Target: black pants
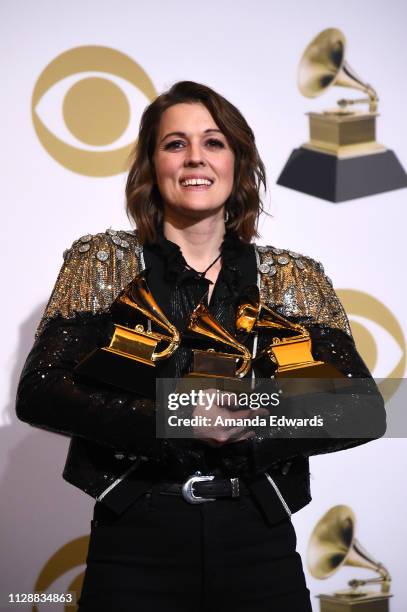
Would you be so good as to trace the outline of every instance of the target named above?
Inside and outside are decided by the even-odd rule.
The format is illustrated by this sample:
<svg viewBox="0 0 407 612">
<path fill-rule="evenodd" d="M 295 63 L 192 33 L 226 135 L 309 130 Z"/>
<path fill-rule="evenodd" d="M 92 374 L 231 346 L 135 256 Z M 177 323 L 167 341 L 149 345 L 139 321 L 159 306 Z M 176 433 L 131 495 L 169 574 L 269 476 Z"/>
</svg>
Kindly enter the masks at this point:
<svg viewBox="0 0 407 612">
<path fill-rule="evenodd" d="M 312 612 L 300 557 L 296 551 L 296 536 L 291 521 L 287 519 L 273 526 L 268 525 L 260 510 L 249 495 L 192 505 L 180 497 L 159 494 L 156 487 L 152 492 L 142 496 L 122 515 L 118 517 L 100 502 L 95 505 L 83 590 L 79 602 L 79 612 L 99 611 L 109 612 Z"/>
</svg>

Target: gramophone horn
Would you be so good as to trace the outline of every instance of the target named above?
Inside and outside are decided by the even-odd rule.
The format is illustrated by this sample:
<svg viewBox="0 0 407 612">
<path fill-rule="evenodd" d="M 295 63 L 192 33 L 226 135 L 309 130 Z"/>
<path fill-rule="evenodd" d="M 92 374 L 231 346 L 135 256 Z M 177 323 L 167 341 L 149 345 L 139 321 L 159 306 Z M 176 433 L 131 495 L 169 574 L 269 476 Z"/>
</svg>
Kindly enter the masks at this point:
<svg viewBox="0 0 407 612">
<path fill-rule="evenodd" d="M 355 516 L 351 508 L 345 505 L 339 505 L 332 508 L 319 520 L 312 533 L 309 541 L 307 553 L 307 563 L 308 569 L 312 576 L 319 579 L 327 578 L 337 571 L 341 566 L 347 566 L 360 567 L 380 573 L 380 578 L 368 580 L 358 580 L 350 582 L 351 586 L 358 586 L 362 584 L 377 582 L 382 584 L 382 592 L 388 592 L 391 579 L 389 573 L 380 562 L 376 561 L 362 546 L 355 537 Z"/>
<path fill-rule="evenodd" d="M 365 100 L 358 100 L 358 102 L 367 101 L 370 105 L 369 109 L 373 112 L 377 109 L 378 96 L 375 90 L 367 83 L 363 81 L 349 65 L 345 59 L 346 40 L 344 34 L 339 30 L 331 27 L 319 33 L 309 44 L 305 50 L 300 61 L 298 71 L 298 88 L 305 97 L 315 98 L 332 86 L 340 86 L 360 90 L 367 94 L 369 98 Z M 340 101 L 341 106 L 351 101 Z"/>
<path fill-rule="evenodd" d="M 156 332 L 144 332 L 139 325 L 136 329 L 138 332 L 153 339 L 166 341 L 168 344 L 162 351 L 154 353 L 151 357 L 153 361 L 158 361 L 162 359 L 167 358 L 173 354 L 180 344 L 180 335 L 176 327 L 170 322 L 161 309 L 154 298 L 149 288 L 143 272 L 140 272 L 118 297 L 116 301 L 117 305 L 124 305 L 135 311 L 145 315 L 149 321 L 152 321 L 168 332 L 168 334 L 163 334 Z"/>
<path fill-rule="evenodd" d="M 236 315 L 236 327 L 238 331 L 244 331 L 249 333 L 255 329 L 267 328 L 268 329 L 283 330 L 289 334 L 292 332 L 299 336 L 309 337 L 307 330 L 302 326 L 292 322 L 278 314 L 261 301 L 259 289 L 257 285 L 251 285 L 246 287 L 239 300 Z"/>
</svg>

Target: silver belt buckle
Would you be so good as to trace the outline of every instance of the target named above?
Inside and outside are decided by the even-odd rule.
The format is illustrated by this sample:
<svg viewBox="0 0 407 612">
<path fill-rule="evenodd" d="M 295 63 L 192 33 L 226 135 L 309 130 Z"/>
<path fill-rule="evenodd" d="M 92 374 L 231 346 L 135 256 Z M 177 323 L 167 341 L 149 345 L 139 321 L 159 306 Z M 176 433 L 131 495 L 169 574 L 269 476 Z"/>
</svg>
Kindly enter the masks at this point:
<svg viewBox="0 0 407 612">
<path fill-rule="evenodd" d="M 205 498 L 195 495 L 193 489 L 193 485 L 197 482 L 213 480 L 215 475 L 201 476 L 203 475 L 196 475 L 191 477 L 183 484 L 182 489 L 182 495 L 184 499 L 188 502 L 192 504 L 197 504 L 212 501 L 216 501 L 216 498 Z"/>
</svg>

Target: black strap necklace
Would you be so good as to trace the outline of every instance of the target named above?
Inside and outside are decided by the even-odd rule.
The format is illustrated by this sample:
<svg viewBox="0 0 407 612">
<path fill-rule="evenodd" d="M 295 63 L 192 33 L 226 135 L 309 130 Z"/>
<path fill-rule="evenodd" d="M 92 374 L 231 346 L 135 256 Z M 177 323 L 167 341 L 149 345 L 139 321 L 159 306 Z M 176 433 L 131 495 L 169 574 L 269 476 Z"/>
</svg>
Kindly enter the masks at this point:
<svg viewBox="0 0 407 612">
<path fill-rule="evenodd" d="M 222 254 L 220 253 L 212 262 L 203 272 L 197 272 L 200 278 L 205 277 L 205 276 L 208 271 L 220 258 Z M 186 263 L 185 265 L 187 269 L 196 271 L 188 264 Z"/>
</svg>

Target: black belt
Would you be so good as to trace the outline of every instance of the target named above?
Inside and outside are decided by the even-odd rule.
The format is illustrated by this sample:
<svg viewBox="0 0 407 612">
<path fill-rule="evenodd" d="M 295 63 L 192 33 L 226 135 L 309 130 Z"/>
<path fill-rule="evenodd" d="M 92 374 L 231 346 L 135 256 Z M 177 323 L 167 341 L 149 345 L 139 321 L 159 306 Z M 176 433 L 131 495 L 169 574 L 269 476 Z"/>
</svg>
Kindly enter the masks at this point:
<svg viewBox="0 0 407 612">
<path fill-rule="evenodd" d="M 197 473 L 188 479 L 183 483 L 160 483 L 158 493 L 165 495 L 180 495 L 188 502 L 194 504 L 215 501 L 219 498 L 234 498 L 238 497 L 243 493 L 248 493 L 248 489 L 239 478 L 217 479 L 212 475 L 206 476 Z"/>
</svg>

